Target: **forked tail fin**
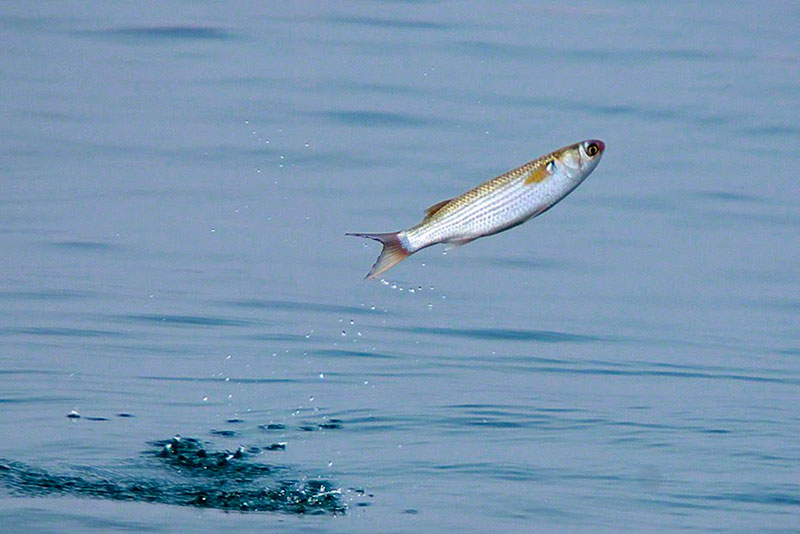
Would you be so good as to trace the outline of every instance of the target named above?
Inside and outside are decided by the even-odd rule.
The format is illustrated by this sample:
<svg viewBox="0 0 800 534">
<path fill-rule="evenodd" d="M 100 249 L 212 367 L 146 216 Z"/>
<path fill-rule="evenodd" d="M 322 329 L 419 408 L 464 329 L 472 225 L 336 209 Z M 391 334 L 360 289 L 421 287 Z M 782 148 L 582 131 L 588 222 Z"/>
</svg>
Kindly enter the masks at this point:
<svg viewBox="0 0 800 534">
<path fill-rule="evenodd" d="M 391 233 L 378 233 L 374 234 L 358 233 L 348 233 L 347 235 L 372 239 L 380 242 L 384 245 L 382 251 L 369 273 L 367 274 L 366 279 L 374 279 L 412 254 L 404 246 L 399 236 L 399 232 Z"/>
</svg>

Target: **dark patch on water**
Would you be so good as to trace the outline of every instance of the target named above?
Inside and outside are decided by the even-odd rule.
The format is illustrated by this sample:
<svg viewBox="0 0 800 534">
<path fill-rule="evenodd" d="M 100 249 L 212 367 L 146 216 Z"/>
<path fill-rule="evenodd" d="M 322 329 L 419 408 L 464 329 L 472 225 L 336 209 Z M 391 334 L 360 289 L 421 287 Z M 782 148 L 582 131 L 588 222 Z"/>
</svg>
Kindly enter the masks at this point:
<svg viewBox="0 0 800 534">
<path fill-rule="evenodd" d="M 248 326 L 254 322 L 243 319 L 215 317 L 211 316 L 178 315 L 172 314 L 127 314 L 129 315 L 116 316 L 112 317 L 126 322 L 131 321 L 143 323 L 160 324 L 171 326 L 198 326 L 202 327 L 221 326 Z"/>
<path fill-rule="evenodd" d="M 331 418 L 325 422 L 319 424 L 319 429 L 341 429 L 343 421 L 340 419 Z"/>
<path fill-rule="evenodd" d="M 763 203 L 764 201 L 761 197 L 751 194 L 746 194 L 717 190 L 710 190 L 708 191 L 692 191 L 691 196 L 699 198 L 703 198 L 718 201 L 741 203 Z"/>
<path fill-rule="evenodd" d="M 344 514 L 347 506 L 341 500 L 341 490 L 327 480 L 292 479 L 276 478 L 276 473 L 287 473 L 287 468 L 266 465 L 249 460 L 250 453 L 242 447 L 233 452 L 208 450 L 198 439 L 176 437 L 172 439 L 152 442 L 152 448 L 144 453 L 144 459 L 170 471 L 163 476 L 128 478 L 82 469 L 72 473 L 57 473 L 23 463 L 0 459 L 0 483 L 14 494 L 24 496 L 52 496 L 56 495 L 125 501 L 131 501 L 247 512 L 280 512 L 298 514 Z"/>
<path fill-rule="evenodd" d="M 704 50 L 675 48 L 671 49 L 660 48 L 646 49 L 583 49 L 555 48 L 548 46 L 538 46 L 526 44 L 516 44 L 493 42 L 482 40 L 464 40 L 451 42 L 450 46 L 466 53 L 483 57 L 492 56 L 506 58 L 523 58 L 527 60 L 534 57 L 580 62 L 591 61 L 595 62 L 602 61 L 610 63 L 624 62 L 629 63 L 635 63 L 659 61 L 709 61 L 715 59 L 743 59 L 731 52 L 726 54 Z"/>
<path fill-rule="evenodd" d="M 259 428 L 265 430 L 271 431 L 272 430 L 283 430 L 286 428 L 284 424 L 276 423 L 271 423 L 269 424 L 265 424 L 259 425 Z"/>
<path fill-rule="evenodd" d="M 224 437 L 234 437 L 236 436 L 236 432 L 232 430 L 219 430 L 213 429 L 209 432 L 213 435 Z"/>
<path fill-rule="evenodd" d="M 321 350 L 316 350 L 308 351 L 309 354 L 316 356 L 326 356 L 340 358 L 360 358 L 383 359 L 394 359 L 395 356 L 376 352 L 339 349 L 323 349 Z"/>
<path fill-rule="evenodd" d="M 413 115 L 406 113 L 397 113 L 378 111 L 343 110 L 339 111 L 327 111 L 317 112 L 315 115 L 325 118 L 335 123 L 350 126 L 381 127 L 418 127 L 428 125 L 431 121 L 423 117 Z"/>
<path fill-rule="evenodd" d="M 371 27 L 386 28 L 411 29 L 434 30 L 440 30 L 449 28 L 449 25 L 437 22 L 392 18 L 384 18 L 361 16 L 343 16 L 323 18 L 327 21 Z"/>
<path fill-rule="evenodd" d="M 219 304 L 252 309 L 280 310 L 309 312 L 309 311 L 338 313 L 345 314 L 370 315 L 386 313 L 379 310 L 374 310 L 363 307 L 307 302 L 286 301 L 258 299 L 241 299 L 239 300 L 228 300 L 218 301 Z"/>
<path fill-rule="evenodd" d="M 115 245 L 101 242 L 87 241 L 61 241 L 49 243 L 49 245 L 53 247 L 67 250 L 73 252 L 83 251 L 92 252 L 104 252 L 113 250 L 119 248 Z"/>
<path fill-rule="evenodd" d="M 83 35 L 109 37 L 117 40 L 130 41 L 173 40 L 228 40 L 236 37 L 232 32 L 217 28 L 205 26 L 176 25 L 172 26 L 132 27 L 116 28 L 94 31 L 75 32 L 76 35 Z"/>
<path fill-rule="evenodd" d="M 264 384 L 287 383 L 294 383 L 301 382 L 300 380 L 292 379 L 262 378 L 255 378 L 209 377 L 173 377 L 151 376 L 140 376 L 135 378 L 146 380 L 163 381 L 188 382 L 194 382 L 201 383 L 208 382 L 212 383 L 221 382 L 236 384 Z"/>
<path fill-rule="evenodd" d="M 83 299 L 95 297 L 95 293 L 88 291 L 81 291 L 62 289 L 52 289 L 48 290 L 28 291 L 4 291 L 0 292 L 0 299 L 19 300 L 32 300 L 36 301 L 43 300 L 45 301 Z"/>
<path fill-rule="evenodd" d="M 675 495 L 675 497 L 691 500 L 724 501 L 739 503 L 800 507 L 800 493 L 798 493 L 796 485 L 789 485 L 789 491 L 785 492 L 771 490 L 747 492 L 725 492 L 718 494 L 702 495 Z"/>
<path fill-rule="evenodd" d="M 71 337 L 82 338 L 88 337 L 97 338 L 116 338 L 127 337 L 126 333 L 108 330 L 87 329 L 60 327 L 13 327 L 0 329 L 0 335 L 7 334 L 20 334 L 36 336 L 73 338 Z"/>
<path fill-rule="evenodd" d="M 410 328 L 394 328 L 394 330 L 416 333 L 430 334 L 442 336 L 468 338 L 501 341 L 537 341 L 550 343 L 569 342 L 584 342 L 601 341 L 598 337 L 552 331 L 536 330 L 490 329 L 479 328 L 469 329 L 423 327 L 412 327 Z"/>
</svg>

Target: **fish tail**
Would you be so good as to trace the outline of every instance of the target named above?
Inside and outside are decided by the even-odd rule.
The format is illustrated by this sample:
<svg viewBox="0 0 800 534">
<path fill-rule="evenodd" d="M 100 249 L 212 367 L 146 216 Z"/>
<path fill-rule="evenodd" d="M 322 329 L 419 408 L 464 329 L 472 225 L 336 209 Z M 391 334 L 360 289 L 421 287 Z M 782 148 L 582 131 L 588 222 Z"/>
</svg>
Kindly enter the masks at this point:
<svg viewBox="0 0 800 534">
<path fill-rule="evenodd" d="M 366 279 L 374 279 L 412 254 L 404 244 L 400 237 L 400 232 L 393 232 L 389 233 L 377 233 L 373 234 L 359 233 L 348 233 L 347 235 L 366 238 L 382 242 L 383 248 L 375 263 L 370 271 L 366 276 Z"/>
</svg>

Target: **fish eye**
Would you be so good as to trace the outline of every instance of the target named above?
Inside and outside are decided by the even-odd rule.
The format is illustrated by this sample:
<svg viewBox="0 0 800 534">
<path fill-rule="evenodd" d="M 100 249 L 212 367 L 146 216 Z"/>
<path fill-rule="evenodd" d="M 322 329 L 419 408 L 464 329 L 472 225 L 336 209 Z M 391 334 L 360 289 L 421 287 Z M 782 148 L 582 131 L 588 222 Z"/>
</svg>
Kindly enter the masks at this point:
<svg viewBox="0 0 800 534">
<path fill-rule="evenodd" d="M 600 151 L 599 147 L 596 143 L 592 142 L 593 143 L 589 143 L 586 147 L 585 150 L 588 156 L 592 157 L 596 156 L 599 152 Z"/>
</svg>

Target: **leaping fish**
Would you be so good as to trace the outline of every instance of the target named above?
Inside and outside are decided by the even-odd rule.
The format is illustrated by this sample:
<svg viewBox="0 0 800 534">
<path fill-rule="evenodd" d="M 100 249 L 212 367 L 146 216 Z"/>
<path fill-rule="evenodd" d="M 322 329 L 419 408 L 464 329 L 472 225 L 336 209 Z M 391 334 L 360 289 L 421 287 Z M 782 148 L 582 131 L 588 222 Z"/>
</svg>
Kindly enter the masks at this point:
<svg viewBox="0 0 800 534">
<path fill-rule="evenodd" d="M 519 225 L 545 212 L 576 188 L 597 167 L 606 146 L 601 140 L 591 139 L 564 147 L 496 177 L 456 197 L 439 202 L 428 208 L 422 222 L 408 229 L 389 233 L 351 233 L 345 234 L 380 241 L 383 245 L 382 251 L 366 278 L 373 279 L 421 249 L 440 243 L 462 245 L 479 238 L 495 234 Z"/>
</svg>

